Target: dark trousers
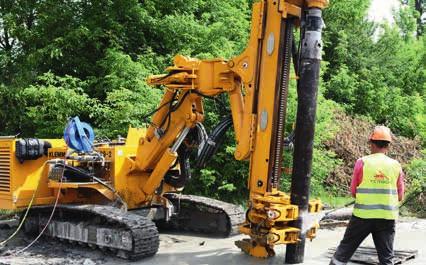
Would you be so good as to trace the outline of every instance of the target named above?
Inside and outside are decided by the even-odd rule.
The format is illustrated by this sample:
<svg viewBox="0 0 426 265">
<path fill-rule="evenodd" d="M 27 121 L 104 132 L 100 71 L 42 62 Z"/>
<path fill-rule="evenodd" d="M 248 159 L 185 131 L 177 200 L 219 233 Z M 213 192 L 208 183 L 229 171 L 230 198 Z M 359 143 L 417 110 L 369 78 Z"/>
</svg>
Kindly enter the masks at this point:
<svg viewBox="0 0 426 265">
<path fill-rule="evenodd" d="M 364 219 L 352 216 L 344 235 L 344 236 L 337 249 L 330 264 L 331 265 L 337 265 L 346 264 L 350 259 L 363 240 L 371 233 L 372 235 L 379 259 L 381 265 L 393 265 L 393 257 L 394 259 L 393 247 L 395 232 L 395 220 L 377 219 Z"/>
</svg>

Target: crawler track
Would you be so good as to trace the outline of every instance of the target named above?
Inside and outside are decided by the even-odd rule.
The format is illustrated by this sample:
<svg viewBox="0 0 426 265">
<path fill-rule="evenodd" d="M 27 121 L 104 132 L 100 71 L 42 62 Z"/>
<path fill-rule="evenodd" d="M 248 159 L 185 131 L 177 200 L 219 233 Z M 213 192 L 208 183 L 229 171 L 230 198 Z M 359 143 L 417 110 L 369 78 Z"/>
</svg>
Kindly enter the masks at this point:
<svg viewBox="0 0 426 265">
<path fill-rule="evenodd" d="M 96 248 L 113 253 L 122 258 L 134 260 L 152 256 L 158 251 L 159 245 L 159 237 L 157 229 L 155 225 L 151 220 L 128 212 L 124 212 L 116 208 L 108 206 L 90 205 L 58 205 L 55 211 L 55 214 L 44 233 L 44 235 L 79 244 L 86 245 L 92 248 Z M 52 211 L 52 207 L 34 207 L 30 212 L 25 223 L 25 231 L 34 234 L 38 234 L 44 227 Z"/>
<path fill-rule="evenodd" d="M 177 210 L 177 214 L 172 218 L 170 222 L 161 224 L 162 227 L 171 228 L 175 230 L 183 230 L 216 235 L 226 237 L 238 234 L 239 232 L 239 227 L 245 220 L 245 214 L 243 208 L 240 206 L 209 198 L 192 195 L 185 195 L 173 193 L 163 195 L 171 201 Z"/>
</svg>

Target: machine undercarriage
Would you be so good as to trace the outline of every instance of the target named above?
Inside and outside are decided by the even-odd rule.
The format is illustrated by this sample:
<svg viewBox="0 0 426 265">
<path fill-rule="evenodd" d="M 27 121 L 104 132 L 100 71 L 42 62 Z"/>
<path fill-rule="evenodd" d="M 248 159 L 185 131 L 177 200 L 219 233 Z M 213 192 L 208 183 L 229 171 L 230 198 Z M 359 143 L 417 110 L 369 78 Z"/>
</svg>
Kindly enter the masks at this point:
<svg viewBox="0 0 426 265">
<path fill-rule="evenodd" d="M 126 211 L 112 206 L 94 205 L 65 205 L 33 207 L 26 218 L 24 226 L 25 233 L 36 236 L 43 231 L 43 235 L 54 238 L 74 244 L 86 245 L 91 248 L 97 248 L 110 254 L 126 259 L 135 260 L 155 255 L 159 247 L 159 232 L 157 226 L 161 229 L 172 229 L 176 231 L 194 232 L 226 237 L 238 234 L 238 227 L 244 220 L 244 214 L 241 207 L 204 197 L 178 194 L 167 194 L 177 209 L 176 213 L 172 215 L 169 221 L 165 221 L 161 215 L 151 215 L 143 213 L 150 213 L 149 209 L 143 210 Z"/>
</svg>

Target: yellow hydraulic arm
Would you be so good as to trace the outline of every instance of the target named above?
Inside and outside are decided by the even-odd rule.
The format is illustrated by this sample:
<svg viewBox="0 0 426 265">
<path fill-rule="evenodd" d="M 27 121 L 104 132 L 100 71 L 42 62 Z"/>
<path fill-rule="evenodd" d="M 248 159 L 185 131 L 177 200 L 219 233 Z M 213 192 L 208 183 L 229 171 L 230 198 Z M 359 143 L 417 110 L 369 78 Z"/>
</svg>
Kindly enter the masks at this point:
<svg viewBox="0 0 426 265">
<path fill-rule="evenodd" d="M 140 139 L 139 146 L 132 167 L 133 172 L 144 171 L 152 172 L 148 179 L 141 188 L 147 198 L 152 195 L 160 184 L 166 172 L 173 164 L 177 156 L 176 151 L 191 128 L 204 120 L 203 97 L 213 97 L 226 92 L 229 96 L 237 146 L 234 156 L 238 160 L 250 160 L 250 174 L 248 180 L 250 196 L 246 223 L 239 228 L 241 232 L 250 236 L 250 239 L 239 241 L 235 244 L 248 254 L 258 257 L 266 257 L 274 255 L 273 246 L 277 244 L 293 244 L 299 242 L 301 230 L 291 226 L 290 222 L 297 220 L 300 214 L 298 206 L 290 204 L 290 196 L 278 190 L 281 173 L 284 127 L 293 42 L 293 31 L 303 23 L 307 23 L 306 38 L 301 43 L 307 47 L 306 56 L 315 59 L 320 56 L 321 46 L 320 32 L 322 27 L 321 10 L 327 6 L 327 0 L 264 0 L 254 4 L 253 9 L 251 34 L 246 50 L 240 55 L 232 59 L 197 60 L 177 55 L 174 60 L 174 66 L 167 68 L 168 74 L 149 77 L 148 83 L 152 85 L 161 85 L 165 87 L 165 94 L 145 137 Z M 309 211 L 319 211 L 321 207 L 320 202 L 311 201 Z M 314 225 L 308 232 L 307 237 L 313 238 L 317 229 Z M 311 20 L 305 20 L 305 16 L 310 16 Z"/>
</svg>

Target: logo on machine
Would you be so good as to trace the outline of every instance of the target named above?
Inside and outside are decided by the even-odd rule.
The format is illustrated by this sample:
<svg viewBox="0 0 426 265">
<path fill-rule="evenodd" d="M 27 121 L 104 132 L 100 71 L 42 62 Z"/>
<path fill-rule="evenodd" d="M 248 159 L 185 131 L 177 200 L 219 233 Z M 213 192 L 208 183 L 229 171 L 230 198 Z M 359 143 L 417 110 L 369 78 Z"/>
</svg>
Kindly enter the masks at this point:
<svg viewBox="0 0 426 265">
<path fill-rule="evenodd" d="M 54 152 L 52 151 L 48 153 L 48 155 L 50 158 L 65 157 L 66 153 L 64 152 Z"/>
</svg>

